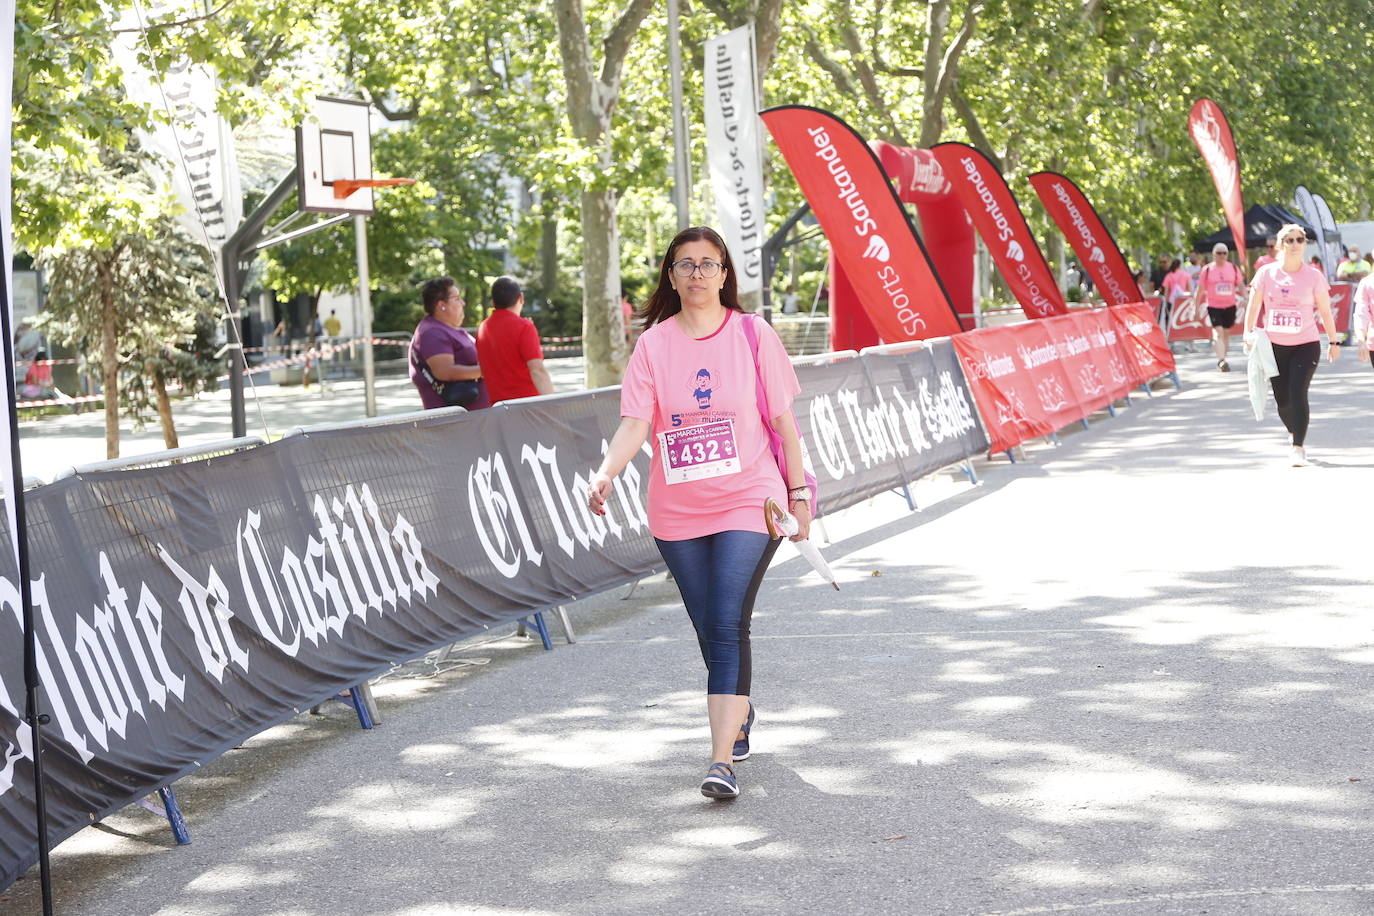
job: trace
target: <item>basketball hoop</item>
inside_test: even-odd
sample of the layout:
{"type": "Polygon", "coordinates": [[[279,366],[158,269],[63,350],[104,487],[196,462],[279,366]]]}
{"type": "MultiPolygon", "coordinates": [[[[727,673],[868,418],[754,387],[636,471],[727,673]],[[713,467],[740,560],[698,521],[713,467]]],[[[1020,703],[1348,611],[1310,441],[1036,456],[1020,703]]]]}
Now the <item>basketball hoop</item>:
{"type": "Polygon", "coordinates": [[[337,179],[332,182],[334,199],[345,199],[361,188],[386,187],[409,185],[413,185],[416,180],[405,178],[393,178],[389,179],[337,179]]]}

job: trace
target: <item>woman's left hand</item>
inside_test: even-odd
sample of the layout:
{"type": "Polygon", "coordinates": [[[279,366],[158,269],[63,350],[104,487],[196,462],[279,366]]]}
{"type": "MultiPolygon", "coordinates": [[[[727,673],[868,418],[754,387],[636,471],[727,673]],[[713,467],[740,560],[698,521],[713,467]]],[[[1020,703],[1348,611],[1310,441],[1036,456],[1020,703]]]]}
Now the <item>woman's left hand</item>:
{"type": "Polygon", "coordinates": [[[1334,363],[1339,356],[1341,351],[1339,343],[1333,341],[1329,344],[1328,351],[1328,361],[1334,363]]]}
{"type": "Polygon", "coordinates": [[[789,539],[794,542],[808,539],[812,515],[809,502],[805,501],[790,501],[789,511],[798,521],[798,533],[789,539]]]}

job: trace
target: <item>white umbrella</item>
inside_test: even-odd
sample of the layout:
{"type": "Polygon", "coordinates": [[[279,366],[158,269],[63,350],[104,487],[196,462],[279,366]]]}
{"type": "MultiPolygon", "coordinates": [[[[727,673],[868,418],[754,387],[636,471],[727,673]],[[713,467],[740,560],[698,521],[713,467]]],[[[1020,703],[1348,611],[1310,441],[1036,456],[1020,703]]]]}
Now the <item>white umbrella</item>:
{"type": "MultiPolygon", "coordinates": [[[[770,534],[774,537],[785,536],[790,537],[796,535],[800,529],[798,520],[781,507],[773,498],[767,498],[764,505],[765,518],[770,534]]],[[[839,591],[839,586],[831,569],[815,545],[808,539],[791,542],[819,575],[835,589],[839,591]]]]}

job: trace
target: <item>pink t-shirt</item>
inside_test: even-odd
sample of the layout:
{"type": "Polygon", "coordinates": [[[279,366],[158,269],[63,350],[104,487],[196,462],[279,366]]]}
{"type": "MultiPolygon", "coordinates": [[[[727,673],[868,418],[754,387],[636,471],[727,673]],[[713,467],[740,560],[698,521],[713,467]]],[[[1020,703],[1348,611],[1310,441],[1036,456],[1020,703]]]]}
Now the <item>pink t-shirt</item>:
{"type": "Polygon", "coordinates": [[[1229,262],[1219,265],[1214,262],[1203,267],[1197,280],[1204,293],[1206,306],[1210,308],[1223,309],[1236,305],[1237,290],[1243,279],[1239,268],[1229,262]]]}
{"type": "Polygon", "coordinates": [[[1357,338],[1363,333],[1366,348],[1374,353],[1374,273],[1361,281],[1357,287],[1354,296],[1354,324],[1357,338]]]}
{"type": "Polygon", "coordinates": [[[1175,303],[1188,294],[1191,290],[1192,278],[1181,269],[1172,271],[1166,275],[1161,284],[1168,297],[1168,302],[1175,303]]]}
{"type": "Polygon", "coordinates": [[[1272,344],[1291,346],[1316,341],[1319,336],[1317,324],[1315,294],[1317,290],[1329,291],[1329,286],[1321,271],[1306,263],[1295,273],[1286,272],[1280,263],[1275,262],[1260,269],[1255,275],[1253,283],[1261,292],[1263,326],[1272,344]]]}
{"type": "Polygon", "coordinates": [[[1269,264],[1276,263],[1276,259],[1272,255],[1265,253],[1257,258],[1254,264],[1254,269],[1257,273],[1259,269],[1269,264]]]}
{"type": "Polygon", "coordinates": [[[685,540],[732,529],[767,533],[762,506],[766,498],[786,499],[786,487],[770,450],[757,405],[753,355],[742,328],[742,320],[755,320],[759,342],[758,356],[771,420],[787,411],[800,388],[786,351],[773,328],[756,318],[729,310],[720,329],[703,339],[690,338],[672,317],[646,330],[637,341],[622,382],[621,415],[651,422],[653,451],[648,496],[650,534],[662,540],[685,540]]]}

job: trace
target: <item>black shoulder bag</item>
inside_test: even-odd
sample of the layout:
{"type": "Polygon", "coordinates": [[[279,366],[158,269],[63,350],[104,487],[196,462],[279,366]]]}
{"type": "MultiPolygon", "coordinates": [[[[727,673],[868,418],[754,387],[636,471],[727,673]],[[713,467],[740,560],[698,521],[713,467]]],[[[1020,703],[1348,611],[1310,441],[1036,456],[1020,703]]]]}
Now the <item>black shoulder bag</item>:
{"type": "Polygon", "coordinates": [[[460,406],[466,408],[477,400],[480,394],[480,385],[478,379],[447,381],[438,380],[425,364],[419,360],[413,343],[410,348],[410,360],[446,406],[460,406]]]}

